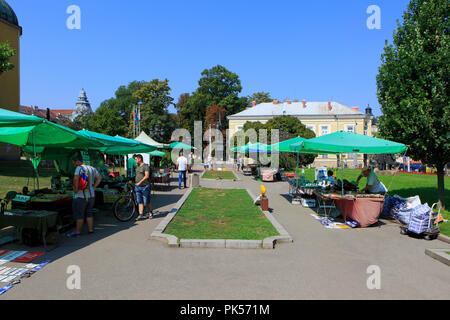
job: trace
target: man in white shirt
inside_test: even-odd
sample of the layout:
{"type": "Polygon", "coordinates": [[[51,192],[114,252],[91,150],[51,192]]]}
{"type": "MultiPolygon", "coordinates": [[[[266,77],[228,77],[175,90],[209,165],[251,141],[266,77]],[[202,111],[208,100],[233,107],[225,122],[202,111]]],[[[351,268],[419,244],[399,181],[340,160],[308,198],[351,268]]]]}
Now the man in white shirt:
{"type": "Polygon", "coordinates": [[[356,183],[358,186],[359,180],[363,177],[367,177],[367,186],[360,191],[363,192],[374,194],[386,194],[387,190],[383,183],[381,183],[378,179],[372,168],[365,167],[362,171],[361,175],[357,178],[356,183]]]}
{"type": "Polygon", "coordinates": [[[179,186],[180,190],[181,188],[182,178],[184,183],[184,188],[186,188],[186,174],[188,161],[186,157],[184,157],[183,152],[180,152],[180,156],[177,160],[177,164],[176,166],[179,173],[179,186]]]}

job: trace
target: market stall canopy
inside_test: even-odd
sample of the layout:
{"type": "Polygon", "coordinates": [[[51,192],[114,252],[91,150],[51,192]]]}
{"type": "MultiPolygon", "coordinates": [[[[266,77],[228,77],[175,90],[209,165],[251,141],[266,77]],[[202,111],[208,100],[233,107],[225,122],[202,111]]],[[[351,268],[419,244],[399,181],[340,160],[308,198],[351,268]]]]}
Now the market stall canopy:
{"type": "Polygon", "coordinates": [[[44,119],[34,116],[26,115],[19,113],[0,108],[0,127],[19,127],[30,126],[38,124],[44,122],[44,119]]]}
{"type": "Polygon", "coordinates": [[[271,151],[271,146],[261,143],[249,143],[245,145],[237,147],[231,149],[231,151],[233,151],[241,153],[252,152],[270,153],[271,151]]]}
{"type": "Polygon", "coordinates": [[[0,109],[0,142],[7,143],[23,147],[29,147],[27,151],[31,150],[37,152],[42,150],[46,147],[79,148],[98,147],[103,145],[100,141],[85,136],[73,130],[37,117],[25,115],[2,109],[0,109]]]}
{"type": "Polygon", "coordinates": [[[156,147],[134,140],[125,138],[118,136],[113,137],[108,135],[97,133],[86,130],[82,130],[78,132],[85,136],[102,142],[103,146],[88,148],[91,149],[98,150],[104,152],[108,154],[117,155],[122,155],[132,153],[145,153],[150,152],[156,150],[156,147]]]}
{"type": "Polygon", "coordinates": [[[407,146],[403,144],[358,134],[351,132],[340,131],[338,132],[307,140],[291,145],[294,150],[300,150],[304,152],[314,151],[317,152],[350,153],[381,154],[387,154],[402,153],[407,150],[407,146]]]}
{"type": "Polygon", "coordinates": [[[149,155],[156,157],[164,157],[166,154],[163,152],[156,150],[157,151],[150,152],[149,155]]]}
{"type": "Polygon", "coordinates": [[[143,131],[135,140],[149,145],[155,146],[155,147],[160,149],[169,147],[169,145],[164,144],[157,142],[153,139],[150,137],[143,131]]]}
{"type": "Polygon", "coordinates": [[[196,149],[196,148],[186,144],[179,142],[173,142],[175,143],[171,143],[170,146],[171,149],[196,149]]]}

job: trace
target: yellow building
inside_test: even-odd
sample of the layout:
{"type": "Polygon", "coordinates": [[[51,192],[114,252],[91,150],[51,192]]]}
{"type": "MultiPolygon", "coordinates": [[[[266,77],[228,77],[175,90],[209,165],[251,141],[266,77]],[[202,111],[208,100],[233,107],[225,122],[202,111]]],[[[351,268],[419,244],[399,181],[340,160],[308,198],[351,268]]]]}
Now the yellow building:
{"type": "MultiPolygon", "coordinates": [[[[296,117],[309,129],[316,133],[316,137],[343,130],[357,133],[372,136],[372,126],[374,119],[371,108],[367,107],[365,113],[360,112],[358,107],[349,107],[336,102],[294,102],[288,101],[281,103],[276,100],[270,103],[255,104],[242,112],[228,117],[229,123],[230,136],[243,129],[245,122],[258,122],[265,123],[271,119],[278,116],[292,116],[296,117]]],[[[312,166],[318,166],[337,167],[337,158],[333,155],[319,155],[312,166]]],[[[344,156],[344,162],[349,168],[362,167],[364,162],[364,155],[357,155],[349,154],[344,156]]]]}
{"type": "MultiPolygon", "coordinates": [[[[0,108],[8,109],[12,111],[19,112],[20,100],[20,38],[22,34],[22,29],[19,25],[17,17],[11,7],[7,4],[5,0],[0,0],[0,42],[9,41],[9,46],[16,50],[16,54],[9,61],[14,65],[13,69],[0,74],[0,108]]],[[[0,158],[18,158],[19,152],[19,148],[10,145],[0,144],[0,158]]]]}

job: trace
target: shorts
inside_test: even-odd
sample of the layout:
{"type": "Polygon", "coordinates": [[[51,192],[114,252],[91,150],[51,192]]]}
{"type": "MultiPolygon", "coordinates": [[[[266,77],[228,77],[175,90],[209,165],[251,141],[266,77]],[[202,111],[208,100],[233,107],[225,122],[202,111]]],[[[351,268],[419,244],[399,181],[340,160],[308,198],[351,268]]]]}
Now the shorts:
{"type": "Polygon", "coordinates": [[[143,187],[137,186],[135,187],[137,202],[139,204],[146,206],[150,204],[151,192],[151,186],[149,185],[147,186],[141,186],[143,187]]]}
{"type": "Polygon", "coordinates": [[[95,203],[95,197],[90,197],[87,202],[84,198],[74,198],[72,204],[72,209],[75,221],[76,220],[83,220],[86,218],[92,218],[93,216],[93,210],[95,203]]]}

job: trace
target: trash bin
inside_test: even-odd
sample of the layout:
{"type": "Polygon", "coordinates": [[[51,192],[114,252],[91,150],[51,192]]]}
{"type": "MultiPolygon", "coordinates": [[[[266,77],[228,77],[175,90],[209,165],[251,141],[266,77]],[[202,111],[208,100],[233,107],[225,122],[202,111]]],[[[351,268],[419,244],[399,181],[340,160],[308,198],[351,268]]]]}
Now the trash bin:
{"type": "Polygon", "coordinates": [[[191,174],[191,187],[194,188],[199,187],[199,175],[195,173],[193,174],[191,174]]]}

